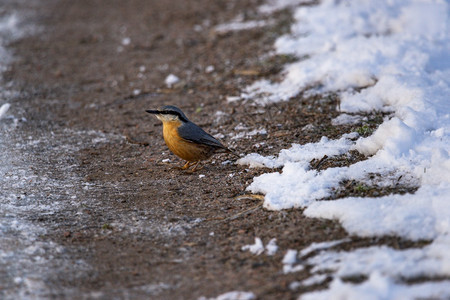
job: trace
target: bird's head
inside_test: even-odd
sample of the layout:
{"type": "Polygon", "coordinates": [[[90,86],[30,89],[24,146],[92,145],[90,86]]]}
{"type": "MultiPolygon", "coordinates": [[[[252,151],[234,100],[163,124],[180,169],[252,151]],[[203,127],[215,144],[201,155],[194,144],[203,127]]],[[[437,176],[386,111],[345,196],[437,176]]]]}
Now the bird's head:
{"type": "Polygon", "coordinates": [[[167,105],[161,107],[156,110],[146,110],[146,112],[153,114],[160,120],[163,122],[178,121],[184,122],[188,122],[189,121],[185,114],[177,107],[171,105],[167,105]]]}

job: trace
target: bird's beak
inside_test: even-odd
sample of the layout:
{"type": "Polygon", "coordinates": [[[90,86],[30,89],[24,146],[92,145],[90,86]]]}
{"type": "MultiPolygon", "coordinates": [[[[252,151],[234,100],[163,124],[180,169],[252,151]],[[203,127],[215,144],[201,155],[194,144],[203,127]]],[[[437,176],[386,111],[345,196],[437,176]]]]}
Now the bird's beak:
{"type": "Polygon", "coordinates": [[[160,114],[160,111],[156,110],[146,110],[147,113],[154,114],[160,114]]]}

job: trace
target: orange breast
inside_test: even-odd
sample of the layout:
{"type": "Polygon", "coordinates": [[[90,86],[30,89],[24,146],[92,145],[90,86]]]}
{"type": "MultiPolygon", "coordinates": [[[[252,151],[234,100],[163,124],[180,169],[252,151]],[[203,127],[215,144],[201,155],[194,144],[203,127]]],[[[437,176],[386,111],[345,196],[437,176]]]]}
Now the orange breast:
{"type": "Polygon", "coordinates": [[[172,121],[168,122],[163,122],[163,136],[166,143],[168,147],[174,154],[183,159],[192,162],[208,159],[214,152],[214,149],[212,149],[206,145],[199,144],[187,141],[181,138],[178,133],[178,128],[182,123],[179,121],[172,121]]]}

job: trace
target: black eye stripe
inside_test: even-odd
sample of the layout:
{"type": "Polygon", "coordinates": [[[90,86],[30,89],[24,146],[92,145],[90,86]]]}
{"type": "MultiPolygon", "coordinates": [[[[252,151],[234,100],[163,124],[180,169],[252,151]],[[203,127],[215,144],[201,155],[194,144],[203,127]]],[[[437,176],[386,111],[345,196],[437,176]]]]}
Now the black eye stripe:
{"type": "Polygon", "coordinates": [[[185,122],[187,122],[187,121],[180,113],[176,111],[163,110],[158,112],[161,114],[170,115],[174,115],[178,116],[179,119],[185,122]]]}
{"type": "Polygon", "coordinates": [[[159,111],[160,114],[169,114],[178,115],[180,114],[174,111],[170,111],[164,110],[166,111],[159,111]]]}

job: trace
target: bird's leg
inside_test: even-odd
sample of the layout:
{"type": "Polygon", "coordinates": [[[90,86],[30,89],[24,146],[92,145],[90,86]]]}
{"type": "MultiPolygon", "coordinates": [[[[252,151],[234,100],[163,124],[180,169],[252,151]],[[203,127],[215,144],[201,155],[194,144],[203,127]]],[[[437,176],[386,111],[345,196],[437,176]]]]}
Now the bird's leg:
{"type": "Polygon", "coordinates": [[[187,161],[185,165],[182,167],[180,168],[183,170],[185,170],[189,168],[192,164],[192,162],[187,161]]]}

